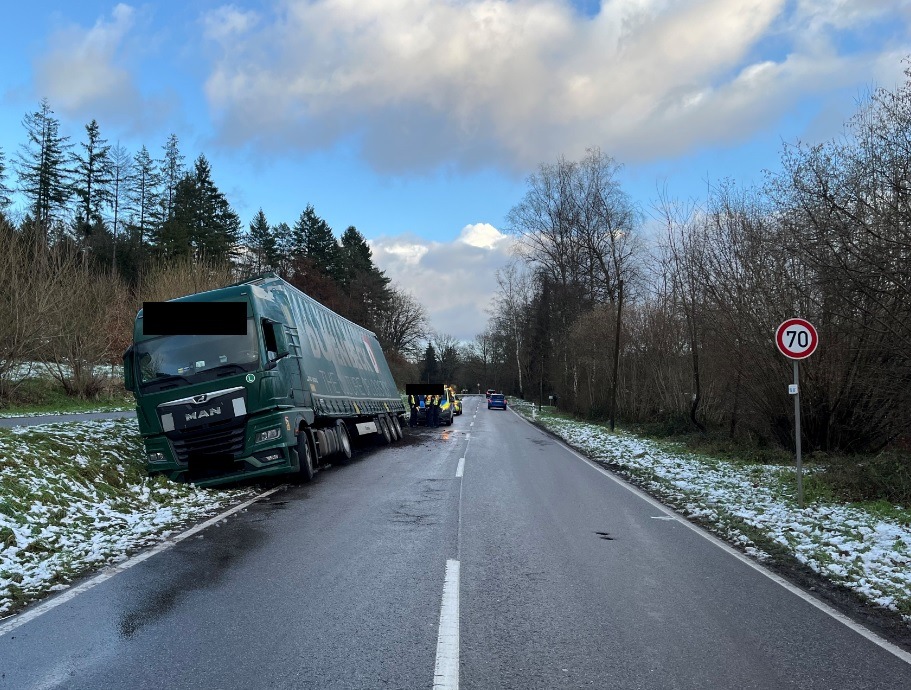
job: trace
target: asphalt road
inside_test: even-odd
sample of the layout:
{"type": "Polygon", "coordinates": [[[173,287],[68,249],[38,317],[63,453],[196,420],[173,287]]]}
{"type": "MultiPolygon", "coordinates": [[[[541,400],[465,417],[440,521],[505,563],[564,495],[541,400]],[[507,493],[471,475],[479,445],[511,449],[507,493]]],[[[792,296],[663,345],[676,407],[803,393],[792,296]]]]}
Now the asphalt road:
{"type": "Polygon", "coordinates": [[[136,411],[120,411],[116,412],[77,413],[67,414],[56,414],[16,417],[0,418],[0,428],[10,428],[18,426],[29,426],[52,423],[79,422],[97,420],[126,418],[136,416],[136,411]]]}
{"type": "Polygon", "coordinates": [[[0,688],[422,688],[441,687],[485,688],[911,688],[911,666],[771,580],[579,458],[510,411],[487,410],[482,398],[470,398],[452,427],[414,430],[400,443],[361,451],[353,464],[322,471],[310,485],[292,487],[108,579],[0,637],[0,688]]]}

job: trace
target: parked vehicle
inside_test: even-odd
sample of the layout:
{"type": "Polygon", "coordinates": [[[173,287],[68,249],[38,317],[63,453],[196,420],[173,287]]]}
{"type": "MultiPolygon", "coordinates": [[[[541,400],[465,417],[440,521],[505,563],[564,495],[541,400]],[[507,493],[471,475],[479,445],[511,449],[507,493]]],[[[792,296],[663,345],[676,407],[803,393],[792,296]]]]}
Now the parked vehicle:
{"type": "Polygon", "coordinates": [[[488,400],[488,409],[507,409],[507,405],[506,396],[502,394],[492,394],[488,400]]]}
{"type": "Polygon", "coordinates": [[[124,355],[124,382],[136,399],[139,428],[144,440],[149,472],[206,486],[249,478],[296,473],[305,481],[334,455],[345,461],[352,453],[352,437],[376,433],[388,444],[402,436],[401,416],[405,409],[375,334],[336,314],[272,273],[246,282],[161,303],[145,304],[134,322],[134,342],[124,355]],[[240,315],[227,324],[211,317],[228,308],[240,315]]]}
{"type": "MultiPolygon", "coordinates": [[[[439,423],[442,425],[452,425],[454,420],[454,408],[453,403],[454,397],[450,388],[444,387],[440,400],[439,423]]],[[[427,424],[427,406],[425,401],[421,401],[418,408],[418,424],[427,424]]]]}

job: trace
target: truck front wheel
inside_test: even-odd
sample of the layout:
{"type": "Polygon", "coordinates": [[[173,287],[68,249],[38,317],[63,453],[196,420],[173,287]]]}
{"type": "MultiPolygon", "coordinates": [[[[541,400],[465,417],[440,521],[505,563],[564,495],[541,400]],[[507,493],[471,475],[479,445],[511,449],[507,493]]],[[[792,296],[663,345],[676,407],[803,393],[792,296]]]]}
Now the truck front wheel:
{"type": "Polygon", "coordinates": [[[299,460],[299,472],[298,476],[301,481],[306,482],[311,481],[314,475],[314,467],[313,458],[307,432],[305,430],[301,430],[298,435],[297,451],[299,460]]]}

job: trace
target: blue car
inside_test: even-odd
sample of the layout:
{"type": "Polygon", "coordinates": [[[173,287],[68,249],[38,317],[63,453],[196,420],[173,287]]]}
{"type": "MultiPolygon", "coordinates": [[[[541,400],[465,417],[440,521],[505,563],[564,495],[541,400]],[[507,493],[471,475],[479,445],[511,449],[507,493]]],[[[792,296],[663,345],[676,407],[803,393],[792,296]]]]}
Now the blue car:
{"type": "Polygon", "coordinates": [[[488,400],[488,409],[496,408],[505,410],[507,407],[506,396],[502,394],[491,394],[488,400]]]}

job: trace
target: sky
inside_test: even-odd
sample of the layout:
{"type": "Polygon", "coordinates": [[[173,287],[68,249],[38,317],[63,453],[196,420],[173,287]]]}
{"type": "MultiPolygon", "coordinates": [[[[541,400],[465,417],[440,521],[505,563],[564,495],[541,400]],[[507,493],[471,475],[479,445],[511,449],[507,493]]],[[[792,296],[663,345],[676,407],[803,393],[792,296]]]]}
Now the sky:
{"type": "Polygon", "coordinates": [[[96,0],[6,0],[0,8],[6,30],[0,51],[0,146],[11,163],[24,140],[22,119],[46,97],[65,134],[78,143],[89,120],[97,119],[103,137],[134,152],[144,145],[158,158],[169,134],[176,133],[188,165],[202,152],[211,161],[214,180],[247,225],[261,207],[271,223],[293,223],[308,203],[340,234],[352,224],[370,241],[377,265],[424,304],[434,330],[468,341],[487,327],[489,302],[497,290],[496,272],[511,259],[513,242],[505,218],[527,191],[526,178],[542,164],[581,157],[593,146],[620,162],[623,188],[647,215],[662,188],[673,198],[699,201],[710,184],[727,177],[747,185],[778,166],[783,145],[837,138],[864,94],[877,87],[893,88],[905,80],[903,59],[911,54],[911,0],[278,0],[115,2],[96,0]]]}

